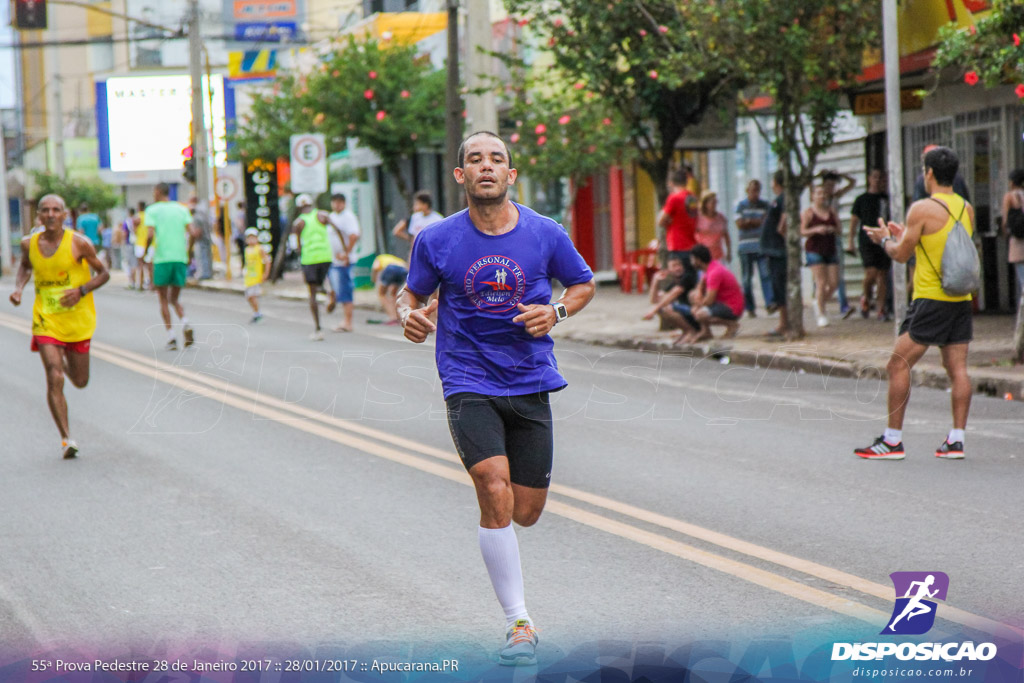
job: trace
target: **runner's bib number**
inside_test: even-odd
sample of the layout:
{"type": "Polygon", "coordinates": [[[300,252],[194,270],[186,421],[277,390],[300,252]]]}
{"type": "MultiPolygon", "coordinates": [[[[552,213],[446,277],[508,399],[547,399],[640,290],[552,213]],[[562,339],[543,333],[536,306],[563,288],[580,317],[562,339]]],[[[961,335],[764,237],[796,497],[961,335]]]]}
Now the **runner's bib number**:
{"type": "Polygon", "coordinates": [[[42,298],[42,311],[46,314],[50,314],[65,313],[74,310],[74,306],[70,307],[66,307],[61,304],[61,300],[65,292],[70,288],[62,287],[52,287],[39,290],[39,294],[42,298]]]}

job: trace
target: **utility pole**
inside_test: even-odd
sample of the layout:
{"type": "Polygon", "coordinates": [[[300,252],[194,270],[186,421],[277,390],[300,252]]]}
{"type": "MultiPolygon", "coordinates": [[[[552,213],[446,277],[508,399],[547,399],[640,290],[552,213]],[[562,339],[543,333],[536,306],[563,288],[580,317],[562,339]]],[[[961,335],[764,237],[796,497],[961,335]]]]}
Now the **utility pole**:
{"type": "Polygon", "coordinates": [[[53,112],[48,126],[53,145],[54,161],[53,173],[62,179],[66,172],[64,144],[64,116],[62,94],[63,87],[60,69],[58,47],[52,46],[47,49],[45,56],[47,67],[43,72],[49,74],[47,87],[53,88],[53,112]]]}
{"type": "MultiPolygon", "coordinates": [[[[210,209],[210,157],[209,138],[205,121],[205,100],[202,77],[203,73],[203,63],[202,56],[203,48],[200,30],[200,16],[198,0],[190,0],[189,43],[189,60],[192,91],[191,108],[192,108],[193,134],[192,144],[196,175],[195,181],[196,211],[200,215],[195,224],[204,231],[197,241],[197,262],[199,279],[207,279],[213,277],[210,245],[212,224],[213,220],[210,209]]],[[[212,88],[212,82],[208,82],[207,86],[212,88]]]]}
{"type": "Polygon", "coordinates": [[[498,121],[493,84],[491,80],[493,57],[483,51],[493,49],[493,34],[490,16],[490,0],[471,0],[467,6],[466,32],[467,42],[466,74],[467,88],[470,92],[482,88],[488,88],[483,94],[468,94],[466,103],[468,131],[484,130],[498,133],[498,121]]]}
{"type": "Polygon", "coordinates": [[[456,168],[458,149],[463,136],[463,107],[460,94],[458,39],[458,22],[459,0],[447,0],[448,25],[447,34],[446,130],[446,143],[443,167],[445,196],[445,214],[450,215],[461,210],[459,187],[453,178],[452,169],[456,168]]]}
{"type": "Polygon", "coordinates": [[[5,268],[11,268],[13,259],[11,240],[11,233],[9,203],[7,188],[7,173],[6,154],[3,121],[0,117],[0,273],[5,268]]]}
{"type": "MultiPolygon", "coordinates": [[[[883,34],[888,165],[890,215],[894,221],[904,221],[904,180],[903,163],[898,34],[897,23],[897,0],[882,0],[883,10],[883,34]]],[[[895,336],[899,335],[900,326],[906,314],[907,296],[906,268],[904,264],[894,263],[892,271],[893,279],[893,296],[895,327],[895,336]]]]}
{"type": "Polygon", "coordinates": [[[198,0],[190,0],[189,37],[189,61],[192,95],[191,103],[193,126],[193,136],[192,143],[196,172],[195,190],[198,204],[205,211],[209,212],[210,182],[210,153],[205,118],[204,96],[202,76],[203,72],[202,45],[200,30],[200,17],[198,0]]]}

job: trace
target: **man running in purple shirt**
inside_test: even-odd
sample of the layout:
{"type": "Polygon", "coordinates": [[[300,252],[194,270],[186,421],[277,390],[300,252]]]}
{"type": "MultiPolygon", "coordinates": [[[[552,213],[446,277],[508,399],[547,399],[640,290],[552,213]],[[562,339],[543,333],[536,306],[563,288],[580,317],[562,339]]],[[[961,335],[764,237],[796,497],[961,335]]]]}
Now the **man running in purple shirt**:
{"type": "Polygon", "coordinates": [[[534,665],[537,635],[526,609],[518,542],[512,521],[525,527],[535,524],[544,508],[554,453],[549,393],[567,386],[558,370],[549,333],[553,326],[581,310],[594,296],[593,274],[558,223],[508,199],[508,189],[518,176],[506,144],[495,133],[476,132],[465,139],[460,147],[454,179],[465,188],[468,209],[453,215],[422,232],[413,244],[407,285],[398,295],[398,311],[407,338],[419,344],[436,331],[436,360],[446,402],[451,433],[460,456],[473,481],[481,512],[478,538],[485,565],[506,618],[506,643],[498,658],[504,665],[534,665]],[[558,279],[566,289],[558,301],[552,301],[551,278],[558,279]],[[432,293],[440,287],[440,298],[427,303],[432,293]],[[436,327],[429,319],[438,310],[436,327]]]}

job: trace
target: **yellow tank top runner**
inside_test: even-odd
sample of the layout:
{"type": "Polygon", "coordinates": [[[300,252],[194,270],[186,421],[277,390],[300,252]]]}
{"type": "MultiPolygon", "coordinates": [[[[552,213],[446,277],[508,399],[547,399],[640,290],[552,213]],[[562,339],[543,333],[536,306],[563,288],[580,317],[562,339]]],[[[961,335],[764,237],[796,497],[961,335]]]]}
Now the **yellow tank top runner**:
{"type": "Polygon", "coordinates": [[[38,242],[42,232],[32,236],[29,249],[29,256],[34,275],[35,297],[33,312],[33,335],[50,337],[65,342],[75,342],[87,340],[93,336],[96,326],[96,317],[93,294],[89,293],[71,308],[63,307],[61,300],[66,290],[76,288],[87,283],[93,276],[86,260],[76,261],[72,253],[73,231],[65,229],[60,244],[52,256],[46,257],[40,251],[38,242]]]}
{"type": "Polygon", "coordinates": [[[922,234],[920,242],[915,248],[916,262],[913,283],[913,299],[921,298],[952,302],[967,301],[973,299],[970,294],[959,296],[950,296],[944,292],[941,286],[941,264],[947,238],[958,217],[969,234],[973,237],[973,226],[970,215],[966,210],[964,199],[957,194],[936,193],[931,196],[944,203],[948,209],[947,221],[942,229],[930,235],[922,234]]]}

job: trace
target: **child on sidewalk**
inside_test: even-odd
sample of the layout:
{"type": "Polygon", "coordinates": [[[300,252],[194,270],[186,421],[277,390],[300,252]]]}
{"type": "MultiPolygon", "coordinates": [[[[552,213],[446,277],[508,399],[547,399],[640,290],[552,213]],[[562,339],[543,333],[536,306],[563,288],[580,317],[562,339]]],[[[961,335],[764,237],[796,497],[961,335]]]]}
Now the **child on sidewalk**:
{"type": "Polygon", "coordinates": [[[254,314],[249,323],[255,323],[262,319],[263,315],[259,309],[259,298],[262,293],[261,283],[265,280],[269,271],[270,257],[258,242],[258,231],[254,228],[249,228],[244,233],[246,245],[244,254],[245,270],[244,283],[245,289],[244,294],[253,309],[254,314]]]}

